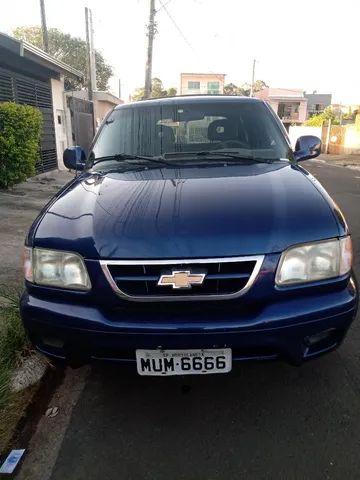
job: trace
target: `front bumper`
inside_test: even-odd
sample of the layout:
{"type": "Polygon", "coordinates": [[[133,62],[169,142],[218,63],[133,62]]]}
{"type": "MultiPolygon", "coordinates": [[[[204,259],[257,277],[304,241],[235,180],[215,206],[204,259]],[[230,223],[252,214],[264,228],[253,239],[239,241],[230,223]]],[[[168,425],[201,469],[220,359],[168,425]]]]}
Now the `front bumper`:
{"type": "Polygon", "coordinates": [[[216,309],[213,304],[202,303],[201,308],[184,310],[158,309],[157,304],[149,304],[145,307],[112,309],[91,304],[50,298],[41,298],[33,293],[25,292],[21,301],[21,313],[24,324],[35,347],[48,355],[79,363],[85,363],[92,359],[134,362],[136,349],[157,349],[215,348],[230,347],[233,351],[233,360],[238,361],[252,359],[260,360],[282,358],[294,364],[300,364],[305,360],[334,349],[340,344],[356,315],[358,298],[355,281],[351,278],[343,289],[328,292],[322,291],[316,295],[285,298],[257,309],[246,308],[240,303],[219,302],[216,309]]]}

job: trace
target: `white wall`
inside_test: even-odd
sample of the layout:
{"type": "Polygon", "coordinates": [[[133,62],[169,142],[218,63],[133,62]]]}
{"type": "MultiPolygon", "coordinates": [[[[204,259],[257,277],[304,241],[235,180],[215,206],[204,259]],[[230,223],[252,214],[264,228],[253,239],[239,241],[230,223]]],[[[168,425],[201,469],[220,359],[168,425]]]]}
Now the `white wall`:
{"type": "Polygon", "coordinates": [[[64,79],[62,75],[60,80],[55,79],[51,79],[51,84],[53,107],[54,122],[56,141],[56,145],[58,164],[58,168],[62,170],[65,169],[62,158],[64,149],[68,146],[66,131],[66,120],[64,92],[64,79]],[[60,117],[60,124],[58,117],[60,117]]]}
{"type": "Polygon", "coordinates": [[[267,100],[270,105],[276,114],[278,113],[278,109],[279,101],[277,100],[269,99],[271,100],[267,100]]]}
{"type": "Polygon", "coordinates": [[[289,135],[292,147],[295,148],[295,145],[297,140],[300,136],[307,135],[313,135],[321,139],[322,131],[322,127],[300,126],[290,126],[289,131],[289,135]]]}

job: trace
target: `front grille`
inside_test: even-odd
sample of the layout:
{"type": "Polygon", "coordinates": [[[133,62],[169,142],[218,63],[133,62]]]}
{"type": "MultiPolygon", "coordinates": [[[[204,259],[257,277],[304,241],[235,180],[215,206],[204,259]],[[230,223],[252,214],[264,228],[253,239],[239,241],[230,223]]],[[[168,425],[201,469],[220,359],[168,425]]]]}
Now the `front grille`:
{"type": "Polygon", "coordinates": [[[253,256],[249,257],[243,257],[215,259],[160,261],[101,261],[103,270],[114,290],[121,296],[129,300],[148,301],[161,300],[189,300],[187,301],[214,299],[227,299],[236,297],[248,290],[258,274],[263,260],[263,256],[253,256]],[[201,284],[194,284],[187,288],[174,288],[170,285],[158,285],[159,280],[162,275],[173,277],[174,272],[188,272],[192,275],[204,274],[205,278],[201,284]]]}

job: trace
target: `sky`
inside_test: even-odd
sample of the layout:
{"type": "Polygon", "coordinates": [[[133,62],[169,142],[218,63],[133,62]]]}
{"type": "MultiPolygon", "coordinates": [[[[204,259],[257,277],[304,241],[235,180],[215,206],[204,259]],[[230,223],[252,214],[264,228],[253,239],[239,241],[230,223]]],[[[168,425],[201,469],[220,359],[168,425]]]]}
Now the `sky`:
{"type": "MultiPolygon", "coordinates": [[[[360,0],[343,0],[339,2],[327,0],[259,0],[255,2],[236,0],[156,0],[156,18],[158,33],[154,40],[153,77],[161,78],[166,88],[179,86],[180,72],[226,73],[226,81],[240,85],[251,80],[252,60],[257,59],[255,79],[263,79],[270,87],[287,88],[299,88],[308,92],[333,93],[333,103],[360,103],[360,63],[359,58],[360,0]],[[176,28],[168,13],[176,23],[182,33],[176,28]]],[[[110,82],[111,91],[117,93],[119,77],[122,85],[122,95],[125,100],[138,87],[144,85],[146,44],[146,27],[149,11],[149,0],[45,0],[48,29],[54,27],[78,37],[85,39],[84,7],[88,6],[92,10],[95,34],[94,43],[114,69],[114,77],[110,82]]],[[[0,0],[2,12],[0,18],[0,31],[10,34],[17,25],[40,25],[39,0],[0,0]]]]}

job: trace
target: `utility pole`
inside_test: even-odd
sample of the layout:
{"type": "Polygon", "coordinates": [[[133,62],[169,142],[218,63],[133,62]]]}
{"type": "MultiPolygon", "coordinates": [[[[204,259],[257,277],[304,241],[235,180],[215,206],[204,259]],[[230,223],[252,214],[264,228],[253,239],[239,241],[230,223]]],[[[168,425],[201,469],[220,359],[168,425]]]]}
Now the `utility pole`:
{"type": "Polygon", "coordinates": [[[156,31],[155,16],[156,11],[155,8],[155,0],[150,0],[150,11],[148,29],[148,34],[147,32],[148,39],[147,56],[145,76],[145,80],[144,99],[151,97],[152,83],[152,66],[153,46],[153,42],[156,31]]]}
{"type": "Polygon", "coordinates": [[[339,123],[341,127],[342,125],[343,117],[342,104],[340,100],[340,106],[339,119],[339,123]]]}
{"type": "Polygon", "coordinates": [[[42,30],[43,44],[44,51],[47,52],[49,51],[48,32],[47,30],[46,19],[45,7],[44,0],[40,0],[41,21],[42,30]]]}
{"type": "Polygon", "coordinates": [[[327,133],[326,135],[325,152],[327,155],[329,152],[330,139],[331,133],[331,129],[332,123],[331,118],[329,118],[328,123],[327,133]]]}
{"type": "Polygon", "coordinates": [[[89,25],[90,47],[90,71],[92,87],[93,91],[97,91],[96,69],[95,53],[94,42],[94,32],[93,25],[92,12],[89,8],[89,25]]]}
{"type": "Polygon", "coordinates": [[[97,119],[96,110],[96,102],[93,101],[94,97],[93,93],[97,90],[96,77],[95,54],[93,38],[93,34],[92,13],[89,8],[85,7],[86,38],[87,52],[87,77],[88,97],[89,101],[92,101],[93,109],[93,117],[94,133],[96,130],[96,117],[97,119]]]}
{"type": "Polygon", "coordinates": [[[118,98],[122,99],[121,98],[121,80],[119,77],[118,84],[118,98]]]}
{"type": "Polygon", "coordinates": [[[86,6],[85,9],[85,13],[86,35],[87,57],[87,80],[88,98],[91,102],[93,97],[92,92],[91,72],[90,61],[90,44],[89,23],[89,10],[86,6]]]}
{"type": "Polygon", "coordinates": [[[97,90],[96,77],[95,50],[94,49],[93,34],[92,13],[89,8],[85,7],[86,36],[87,52],[87,65],[88,95],[89,101],[93,100],[93,92],[97,90]]]}
{"type": "Polygon", "coordinates": [[[250,93],[250,97],[253,97],[254,95],[254,91],[255,75],[255,71],[256,59],[253,60],[252,75],[251,88],[250,93]]]}

